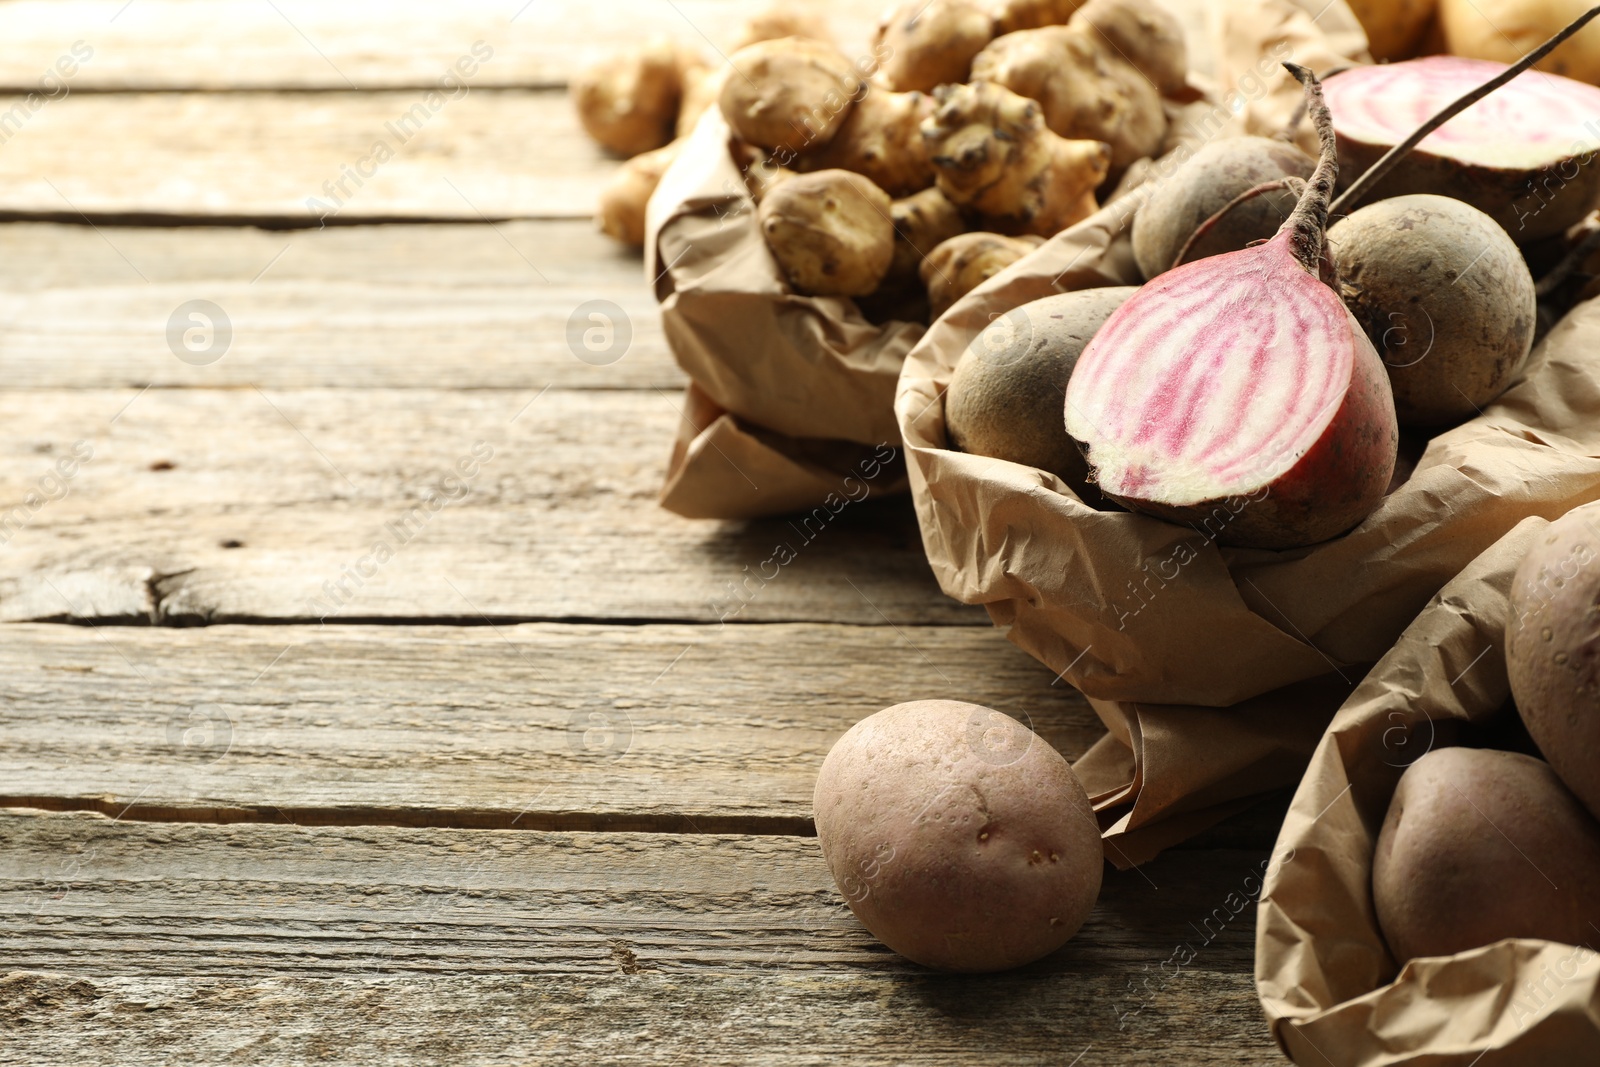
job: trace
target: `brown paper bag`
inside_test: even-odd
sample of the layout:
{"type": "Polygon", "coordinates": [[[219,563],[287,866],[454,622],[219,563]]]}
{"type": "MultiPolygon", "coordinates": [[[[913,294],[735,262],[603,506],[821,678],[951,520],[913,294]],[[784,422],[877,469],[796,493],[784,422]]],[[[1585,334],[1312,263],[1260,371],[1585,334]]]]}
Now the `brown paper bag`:
{"type": "Polygon", "coordinates": [[[907,485],[903,459],[897,446],[885,441],[874,447],[843,441],[824,441],[789,438],[758,428],[721,409],[692,381],[685,392],[679,431],[669,461],[667,478],[660,497],[663,506],[684,517],[742,519],[810,510],[843,500],[856,500],[903,492],[907,485]]]}
{"type": "MultiPolygon", "coordinates": [[[[1159,824],[1206,798],[1219,818],[1237,798],[1293,782],[1334,709],[1436,591],[1505,532],[1531,514],[1551,519],[1600,495],[1600,304],[1581,305],[1537,348],[1521,381],[1480,416],[1429,441],[1409,478],[1356,530],[1321,545],[1285,552],[1223,548],[1193,529],[1135,514],[1095,510],[1049,473],[949,449],[944,426],[943,392],[956,363],[977,333],[998,315],[1053,292],[1140,282],[1128,249],[1128,228],[1142,198],[1136,189],[975,290],[934,325],[905,361],[897,404],[913,493],[929,561],[946,594],[985,607],[1009,638],[1087,694],[1110,731],[1079,766],[1107,819],[1112,862],[1135,862],[1174,839],[1159,824]],[[1248,702],[1238,714],[1195,715],[1192,708],[1229,708],[1248,702]],[[1206,759],[1186,758],[1203,741],[1206,759]]],[[[1310,34],[1322,25],[1288,0],[1275,0],[1257,20],[1214,8],[1216,22],[1255,44],[1230,43],[1219,55],[1260,55],[1282,50],[1262,33],[1286,24],[1310,34]]],[[[1240,109],[1251,132],[1276,128],[1281,103],[1271,93],[1240,109]]],[[[1359,41],[1359,31],[1294,43],[1301,54],[1359,41]]],[[[1151,169],[1154,179],[1170,171],[1164,159],[1151,169]]]]}
{"type": "MultiPolygon", "coordinates": [[[[729,149],[730,131],[715,107],[705,114],[651,199],[647,216],[647,269],[654,280],[668,346],[700,395],[685,397],[685,411],[707,401],[746,428],[736,432],[733,420],[691,421],[693,447],[680,439],[661,498],[663,506],[690,517],[747,518],[818,507],[837,486],[835,477],[818,478],[816,456],[865,445],[865,451],[900,442],[891,404],[903,358],[926,327],[912,322],[870,323],[849,298],[806,297],[789,292],[760,232],[754,203],[729,149]],[[758,443],[751,432],[767,431],[758,443]]],[[[879,492],[905,488],[886,480],[873,487],[879,492]]]]}
{"type": "Polygon", "coordinates": [[[1458,955],[1415,960],[1400,969],[1386,947],[1372,908],[1370,884],[1376,837],[1402,770],[1430,749],[1450,743],[1457,727],[1510,714],[1504,643],[1513,573],[1547,523],[1530,517],[1463,570],[1424,610],[1336,716],[1292,802],[1265,878],[1258,920],[1256,977],[1261,1001],[1279,1042],[1297,1064],[1345,1067],[1559,1065],[1600,1062],[1600,954],[1588,948],[1511,939],[1458,955]]]}

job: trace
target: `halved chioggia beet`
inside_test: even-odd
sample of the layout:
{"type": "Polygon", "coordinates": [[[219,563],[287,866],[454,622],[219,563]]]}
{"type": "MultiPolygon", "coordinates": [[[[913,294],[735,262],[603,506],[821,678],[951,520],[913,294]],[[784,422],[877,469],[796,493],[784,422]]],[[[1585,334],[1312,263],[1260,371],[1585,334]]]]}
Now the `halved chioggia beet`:
{"type": "Polygon", "coordinates": [[[1284,64],[1304,85],[1321,144],[1321,158],[1295,210],[1274,237],[1261,245],[1189,263],[1156,277],[1118,309],[1085,349],[1067,389],[1065,408],[1066,430],[1083,447],[1101,492],[1132,509],[1197,526],[1215,525],[1220,543],[1285,549],[1324,541],[1356,525],[1378,504],[1390,481],[1399,445],[1395,409],[1386,371],[1365,332],[1324,277],[1327,212],[1338,171],[1333,127],[1316,80],[1306,68],[1284,64]]]}
{"type": "MultiPolygon", "coordinates": [[[[1600,193],[1600,165],[1593,160],[1600,143],[1600,88],[1552,74],[1528,70],[1433,131],[1362,198],[1363,203],[1411,193],[1436,193],[1465,201],[1492,217],[1521,245],[1562,232],[1588,214],[1600,193]]],[[[1340,163],[1347,180],[1354,179],[1447,103],[1509,68],[1503,63],[1440,55],[1396,63],[1351,69],[1327,78],[1325,92],[1338,136],[1340,163]]]]}

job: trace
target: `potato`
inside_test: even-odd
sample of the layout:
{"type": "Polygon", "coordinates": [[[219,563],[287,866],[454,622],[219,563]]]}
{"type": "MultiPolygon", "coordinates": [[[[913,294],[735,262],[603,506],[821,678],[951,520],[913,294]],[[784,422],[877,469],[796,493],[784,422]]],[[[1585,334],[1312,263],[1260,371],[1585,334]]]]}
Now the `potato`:
{"type": "Polygon", "coordinates": [[[1077,931],[1093,908],[1101,884],[1103,860],[1099,830],[1084,789],[1064,759],[1033,732],[1014,719],[978,705],[946,700],[927,700],[896,705],[860,721],[833,746],[819,774],[814,797],[815,818],[824,859],[859,920],[889,948],[924,966],[960,972],[989,972],[1023,965],[1055,951],[1077,931]]]}
{"type": "Polygon", "coordinates": [[[1600,506],[1589,505],[1556,520],[1518,568],[1511,591],[1512,615],[1507,628],[1508,672],[1517,706],[1530,734],[1559,776],[1595,816],[1600,817],[1600,506]]]}
{"type": "Polygon", "coordinates": [[[769,187],[760,201],[758,217],[763,235],[789,284],[801,294],[824,296],[864,296],[873,292],[887,274],[893,258],[894,242],[890,197],[868,179],[851,172],[834,169],[791,177],[769,187]]]}
{"type": "Polygon", "coordinates": [[[1600,920],[1600,827],[1543,761],[1517,753],[1448,747],[1425,754],[1407,769],[1395,791],[1377,843],[1373,869],[1373,901],[1381,929],[1396,960],[1449,955],[1509,938],[1534,938],[1575,945],[1593,943],[1600,920]]]}

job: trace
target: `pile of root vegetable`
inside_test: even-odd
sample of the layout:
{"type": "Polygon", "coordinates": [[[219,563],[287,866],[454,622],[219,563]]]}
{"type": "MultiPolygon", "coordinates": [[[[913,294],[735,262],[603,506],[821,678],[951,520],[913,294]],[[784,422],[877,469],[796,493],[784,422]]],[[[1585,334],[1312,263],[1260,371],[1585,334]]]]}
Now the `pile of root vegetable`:
{"type": "Polygon", "coordinates": [[[574,81],[573,96],[586,129],[602,146],[631,158],[601,196],[601,229],[627,244],[642,244],[647,199],[706,108],[720,107],[769,248],[789,286],[800,295],[858,297],[870,318],[926,321],[1050,236],[1088,216],[1131,163],[1168,148],[1167,99],[1190,99],[1183,34],[1174,17],[1152,0],[911,0],[886,14],[868,55],[852,59],[834,46],[814,19],[780,13],[753,21],[726,63],[715,69],[681,45],[661,42],[602,63],[574,81]]]}
{"type": "Polygon", "coordinates": [[[1600,88],[1524,69],[1557,39],[1516,66],[1444,55],[1333,72],[1323,87],[1309,70],[1285,64],[1306,87],[1307,111],[1322,146],[1315,161],[1282,138],[1239,137],[1206,144],[1149,189],[1132,222],[1131,246],[1145,285],[1047,296],[995,320],[963,354],[946,389],[946,427],[955,448],[1048,470],[1093,505],[1129,509],[1202,529],[1222,545],[1291,550],[1333,538],[1359,524],[1407,472],[1400,458],[1401,429],[1416,429],[1415,441],[1478,415],[1520,376],[1542,319],[1560,314],[1567,275],[1597,241],[1583,234],[1599,194],[1600,88]],[[1553,264],[1538,286],[1529,261],[1553,264]]]}

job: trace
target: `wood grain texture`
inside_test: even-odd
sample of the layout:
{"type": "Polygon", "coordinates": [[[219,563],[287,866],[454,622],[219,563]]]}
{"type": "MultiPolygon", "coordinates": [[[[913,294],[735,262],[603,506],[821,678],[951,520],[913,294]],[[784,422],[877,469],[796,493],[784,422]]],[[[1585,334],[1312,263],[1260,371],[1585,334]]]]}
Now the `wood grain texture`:
{"type": "Polygon", "coordinates": [[[1011,975],[965,978],[929,974],[884,950],[855,921],[836,892],[814,841],[793,838],[141,824],[96,817],[10,813],[0,816],[0,928],[9,968],[65,975],[13,974],[0,987],[9,1050],[60,1056],[69,1035],[125,1062],[148,1062],[180,1034],[199,1038],[186,1054],[236,1052],[247,1062],[278,1062],[319,1040],[338,1058],[361,1049],[415,1049],[427,1056],[526,1056],[610,1061],[612,1049],[657,1063],[682,1052],[687,1061],[835,1062],[865,1055],[901,1062],[1071,1062],[1148,1064],[1211,1061],[1225,1048],[1229,1063],[1276,1063],[1251,987],[1253,909],[1228,903],[1265,860],[1261,852],[1174,852],[1137,872],[1109,873],[1097,910],[1074,941],[1053,957],[1011,975]],[[1183,944],[1195,953],[1184,968],[1168,962],[1183,944]]]}
{"type": "Polygon", "coordinates": [[[41,390],[0,392],[0,519],[11,517],[0,559],[0,621],[85,619],[129,622],[592,619],[989,625],[983,611],[944,598],[928,567],[908,498],[848,505],[835,516],[729,524],[681,519],[653,504],[679,411],[677,395],[654,391],[534,391],[153,389],[147,391],[41,390]],[[57,469],[71,469],[73,448],[94,450],[63,488],[57,469]]]}
{"type": "Polygon", "coordinates": [[[20,625],[8,627],[0,651],[0,804],[88,808],[140,818],[538,828],[809,833],[814,779],[829,748],[856,721],[888,705],[932,696],[973,701],[1022,719],[1071,759],[1104,732],[1082,697],[990,628],[781,624],[760,626],[236,627],[167,630],[20,625]]]}
{"type": "Polygon", "coordinates": [[[490,227],[479,224],[357,226],[283,232],[244,228],[116,228],[20,223],[0,228],[0,374],[8,388],[185,386],[289,388],[645,388],[678,392],[684,380],[665,345],[655,302],[643,282],[642,259],[598,233],[588,221],[522,221],[490,227]],[[234,338],[223,359],[198,367],[174,357],[165,330],[177,307],[193,299],[211,300],[230,318],[234,338]],[[598,299],[620,307],[633,337],[620,361],[601,367],[580,361],[568,339],[569,319],[590,325],[579,308],[598,299]]]}
{"type": "Polygon", "coordinates": [[[0,218],[205,220],[303,226],[377,219],[589,218],[602,181],[618,166],[583,134],[564,92],[470,89],[451,99],[412,92],[75,94],[46,102],[9,128],[2,123],[24,98],[0,95],[0,218]]]}
{"type": "MultiPolygon", "coordinates": [[[[683,41],[709,58],[732,47],[746,18],[768,5],[752,0],[610,0],[600,4],[571,0],[457,0],[447,4],[408,0],[345,0],[336,4],[298,0],[136,0],[11,0],[0,5],[0,32],[9,44],[0,62],[0,86],[33,92],[44,74],[79,39],[94,51],[67,83],[74,90],[184,89],[189,90],[286,89],[367,90],[435,85],[474,42],[483,41],[494,53],[472,80],[476,85],[510,87],[559,86],[575,71],[647,36],[664,35],[683,41]]],[[[798,5],[820,10],[852,55],[865,47],[879,7],[835,0],[806,0],[798,5]]]]}

